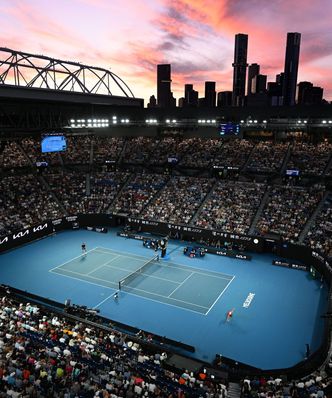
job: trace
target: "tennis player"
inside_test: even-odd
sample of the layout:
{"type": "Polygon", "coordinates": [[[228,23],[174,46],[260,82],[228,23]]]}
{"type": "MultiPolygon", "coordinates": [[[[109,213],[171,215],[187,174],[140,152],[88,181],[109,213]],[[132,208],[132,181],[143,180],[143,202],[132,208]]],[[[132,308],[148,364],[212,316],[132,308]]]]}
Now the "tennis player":
{"type": "Polygon", "coordinates": [[[86,253],[87,249],[86,251],[86,244],[83,242],[81,246],[82,252],[82,253],[86,253]]]}
{"type": "Polygon", "coordinates": [[[226,317],[226,321],[228,322],[232,319],[235,309],[236,308],[233,308],[227,312],[226,317]]]}

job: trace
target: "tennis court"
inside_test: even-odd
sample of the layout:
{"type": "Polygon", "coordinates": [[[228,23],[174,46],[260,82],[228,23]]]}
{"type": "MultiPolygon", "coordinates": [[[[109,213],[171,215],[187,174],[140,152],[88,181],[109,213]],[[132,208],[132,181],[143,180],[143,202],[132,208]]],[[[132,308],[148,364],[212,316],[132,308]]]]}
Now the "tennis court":
{"type": "MultiPolygon", "coordinates": [[[[127,294],[136,295],[165,304],[207,315],[233,280],[235,276],[188,267],[161,259],[158,261],[154,258],[150,258],[138,255],[126,253],[102,247],[96,247],[86,253],[76,257],[50,270],[50,272],[91,283],[97,285],[118,290],[120,281],[121,289],[120,300],[127,294]]],[[[112,293],[94,307],[96,308],[112,297],[112,293]]]]}

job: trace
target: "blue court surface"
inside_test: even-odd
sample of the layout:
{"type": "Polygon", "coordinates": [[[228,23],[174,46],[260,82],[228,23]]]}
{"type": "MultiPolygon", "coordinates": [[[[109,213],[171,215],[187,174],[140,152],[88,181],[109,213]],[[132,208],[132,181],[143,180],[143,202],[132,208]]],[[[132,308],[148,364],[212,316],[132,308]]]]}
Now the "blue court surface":
{"type": "Polygon", "coordinates": [[[153,260],[154,252],[142,246],[142,242],[118,237],[115,230],[105,234],[82,230],[63,232],[0,255],[0,282],[63,303],[67,299],[71,299],[72,303],[100,309],[101,315],[117,321],[195,346],[196,350],[191,356],[211,362],[217,353],[230,358],[264,369],[288,368],[305,359],[305,343],[310,344],[312,352],[318,348],[322,340],[324,321],[320,316],[326,312],[327,298],[327,287],[312,279],[307,272],[280,267],[272,265],[272,255],[254,253],[252,261],[245,261],[208,254],[202,258],[191,258],[183,256],[183,243],[171,241],[168,247],[167,259],[153,260]],[[226,312],[234,308],[234,316],[226,323],[226,312]],[[123,280],[118,300],[114,300],[113,296],[119,285],[123,280]],[[87,253],[81,254],[81,242],[87,244],[87,253]]]}

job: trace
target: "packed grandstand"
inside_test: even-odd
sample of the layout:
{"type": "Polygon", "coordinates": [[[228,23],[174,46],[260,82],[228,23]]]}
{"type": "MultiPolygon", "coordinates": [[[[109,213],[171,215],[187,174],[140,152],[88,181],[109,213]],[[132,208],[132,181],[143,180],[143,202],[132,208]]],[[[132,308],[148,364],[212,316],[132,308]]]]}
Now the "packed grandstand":
{"type": "MultiPolygon", "coordinates": [[[[317,249],[328,258],[332,258],[332,198],[330,179],[332,175],[332,144],[327,141],[314,143],[303,140],[259,141],[244,139],[184,138],[179,136],[120,138],[89,135],[67,135],[68,146],[66,152],[40,154],[40,138],[34,137],[3,139],[0,143],[0,237],[42,222],[76,214],[112,214],[203,228],[232,233],[276,238],[317,249]],[[286,170],[296,170],[298,175],[286,174],[286,170]],[[42,167],[36,167],[39,162],[44,162],[42,167]]],[[[227,397],[230,389],[228,379],[212,375],[202,370],[196,373],[166,369],[162,364],[168,354],[163,350],[148,349],[145,336],[131,337],[112,328],[99,328],[54,314],[39,306],[17,301],[8,288],[3,287],[1,292],[0,319],[0,397],[210,397],[227,397]]],[[[243,378],[239,389],[243,397],[329,397],[330,384],[328,364],[325,370],[293,382],[277,377],[243,378]]]]}

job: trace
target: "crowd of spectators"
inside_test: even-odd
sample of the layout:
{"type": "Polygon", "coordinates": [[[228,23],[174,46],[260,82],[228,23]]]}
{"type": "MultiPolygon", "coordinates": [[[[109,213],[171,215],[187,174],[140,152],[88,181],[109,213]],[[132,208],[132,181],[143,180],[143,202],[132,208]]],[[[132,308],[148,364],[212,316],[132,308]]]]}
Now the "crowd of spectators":
{"type": "Polygon", "coordinates": [[[92,152],[92,145],[93,137],[89,135],[84,136],[66,136],[67,144],[67,149],[62,154],[63,160],[65,164],[89,164],[91,160],[92,152]]]}
{"type": "Polygon", "coordinates": [[[17,142],[13,141],[0,141],[0,169],[7,169],[14,168],[25,167],[30,165],[26,157],[20,148],[17,142]]]}
{"type": "Polygon", "coordinates": [[[306,189],[299,187],[276,186],[271,188],[268,201],[264,208],[260,218],[256,226],[256,233],[262,235],[271,234],[280,236],[285,239],[296,242],[304,226],[314,211],[317,205],[322,198],[323,192],[319,189],[306,189]]]}
{"type": "Polygon", "coordinates": [[[240,169],[244,166],[249,157],[254,145],[251,141],[243,139],[236,139],[232,140],[223,142],[223,144],[221,148],[216,155],[214,160],[214,164],[220,166],[236,167],[240,169]]]}
{"type": "Polygon", "coordinates": [[[57,316],[35,305],[19,302],[8,292],[0,296],[0,397],[27,398],[31,397],[42,398],[73,398],[80,397],[125,398],[144,397],[161,398],[210,397],[223,398],[227,396],[227,386],[220,380],[216,381],[209,377],[202,371],[191,373],[186,370],[178,373],[164,369],[163,363],[167,358],[167,353],[161,350],[145,348],[140,341],[113,329],[85,325],[83,320],[72,321],[64,316],[57,316]]]}
{"type": "Polygon", "coordinates": [[[24,175],[6,176],[0,180],[0,235],[4,235],[23,228],[27,228],[40,222],[49,219],[57,218],[61,216],[62,212],[54,198],[42,185],[35,176],[31,174],[24,175]]]}
{"type": "Polygon", "coordinates": [[[330,194],[324,202],[323,207],[309,230],[305,239],[305,243],[311,247],[319,250],[324,253],[327,257],[332,258],[332,195],[330,194]]]}
{"type": "Polygon", "coordinates": [[[262,199],[266,186],[262,184],[246,183],[225,181],[221,181],[217,183],[208,199],[204,204],[196,219],[196,225],[202,228],[220,230],[232,233],[244,234],[248,233],[251,224],[262,199]]]}
{"type": "Polygon", "coordinates": [[[251,379],[247,377],[241,381],[241,398],[252,398],[256,397],[269,398],[285,397],[304,398],[325,398],[330,396],[332,384],[331,383],[331,378],[327,376],[323,377],[320,373],[317,372],[303,379],[289,382],[280,377],[272,378],[265,378],[264,376],[251,379]]]}
{"type": "Polygon", "coordinates": [[[183,151],[183,155],[180,162],[181,166],[192,168],[205,168],[212,165],[214,159],[217,155],[222,149],[223,141],[217,139],[213,139],[191,138],[184,141],[186,145],[183,151]]]}
{"type": "Polygon", "coordinates": [[[257,143],[251,155],[248,163],[246,169],[251,171],[266,172],[279,172],[283,163],[284,159],[286,155],[289,144],[287,143],[273,143],[269,141],[263,141],[258,143],[257,143]]]}
{"type": "Polygon", "coordinates": [[[118,197],[116,199],[111,208],[111,212],[116,214],[139,215],[145,207],[162,187],[166,184],[168,177],[164,175],[154,174],[135,174],[125,186],[118,197]]]}
{"type": "Polygon", "coordinates": [[[45,175],[45,179],[54,195],[57,197],[69,214],[85,213],[87,200],[86,185],[87,174],[82,172],[62,169],[51,169],[45,175]]]}
{"type": "Polygon", "coordinates": [[[109,207],[112,203],[117,195],[119,191],[128,178],[130,174],[122,172],[98,172],[90,175],[90,194],[85,199],[86,204],[85,207],[87,213],[106,213],[109,207]]]}
{"type": "Polygon", "coordinates": [[[124,143],[124,138],[120,137],[115,137],[95,136],[93,140],[93,160],[95,164],[104,164],[109,161],[117,161],[123,149],[124,143]]]}
{"type": "Polygon", "coordinates": [[[122,159],[124,163],[143,164],[149,164],[149,160],[152,152],[153,154],[155,150],[158,147],[159,141],[154,138],[150,137],[139,137],[135,138],[131,138],[126,142],[124,151],[122,159]]]}
{"type": "Polygon", "coordinates": [[[212,187],[214,180],[205,178],[184,177],[172,177],[157,197],[147,207],[142,214],[143,218],[165,222],[188,224],[196,212],[206,196],[212,187]]]}
{"type": "Polygon", "coordinates": [[[309,175],[322,175],[324,172],[329,160],[330,160],[332,149],[332,144],[326,141],[317,144],[313,144],[304,142],[295,142],[293,146],[290,158],[287,165],[287,169],[293,169],[300,170],[301,173],[309,175]]]}

